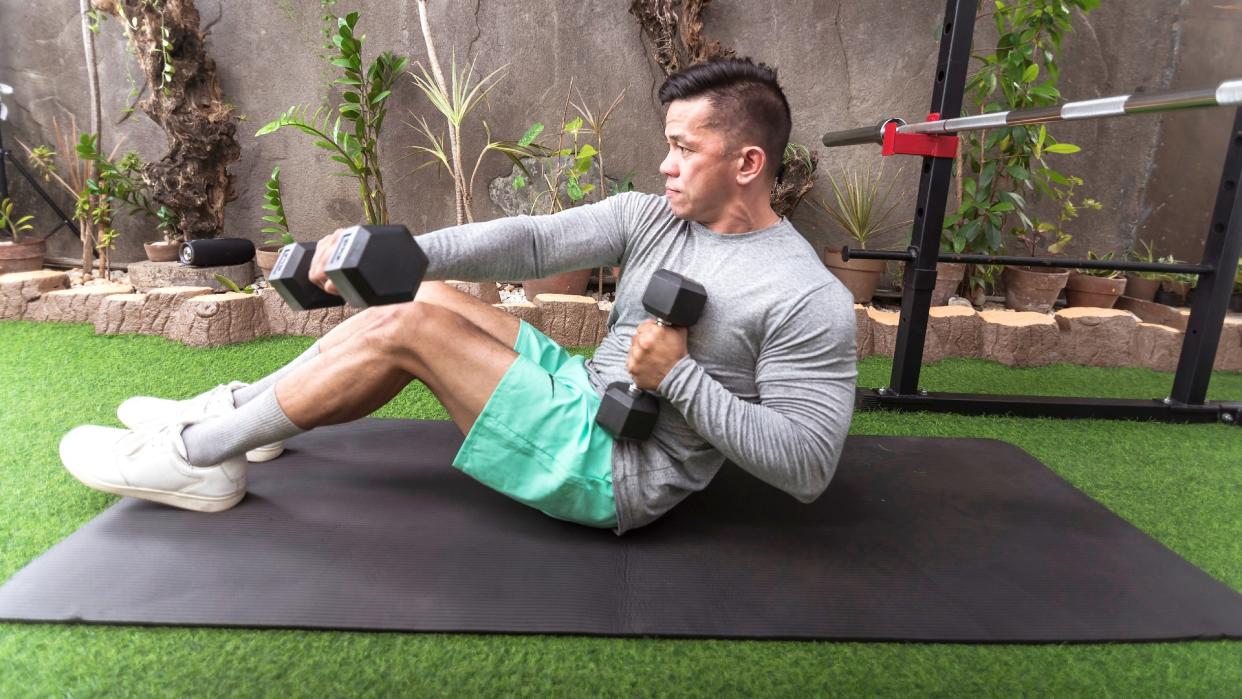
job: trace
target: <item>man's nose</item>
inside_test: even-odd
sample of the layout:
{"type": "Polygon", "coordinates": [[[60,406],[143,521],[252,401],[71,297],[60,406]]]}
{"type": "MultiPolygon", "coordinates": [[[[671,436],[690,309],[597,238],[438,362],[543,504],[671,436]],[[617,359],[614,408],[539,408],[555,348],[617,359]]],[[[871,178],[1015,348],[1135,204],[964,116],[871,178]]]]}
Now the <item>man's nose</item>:
{"type": "Polygon", "coordinates": [[[674,159],[672,153],[669,153],[660,165],[659,172],[664,175],[671,177],[676,177],[677,172],[674,159]]]}

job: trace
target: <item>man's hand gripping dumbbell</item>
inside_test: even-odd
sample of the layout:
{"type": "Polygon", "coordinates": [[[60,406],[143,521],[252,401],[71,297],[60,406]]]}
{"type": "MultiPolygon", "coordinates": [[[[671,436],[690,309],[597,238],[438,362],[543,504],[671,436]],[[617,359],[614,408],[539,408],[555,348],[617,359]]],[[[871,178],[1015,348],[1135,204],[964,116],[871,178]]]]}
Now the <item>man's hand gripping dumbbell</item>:
{"type": "MultiPolygon", "coordinates": [[[[649,438],[655,426],[659,411],[658,397],[637,387],[636,383],[614,382],[606,390],[595,420],[617,439],[642,441],[649,438]]],[[[654,274],[643,296],[643,307],[654,317],[657,324],[663,326],[689,327],[698,321],[708,297],[702,285],[679,274],[663,269],[654,274]]],[[[633,342],[640,342],[637,334],[633,342]]]]}
{"type": "Polygon", "coordinates": [[[286,245],[281,252],[267,280],[291,308],[302,310],[339,306],[346,303],[357,308],[412,301],[427,269],[428,260],[404,225],[362,225],[336,231],[318,244],[314,242],[286,245]]]}

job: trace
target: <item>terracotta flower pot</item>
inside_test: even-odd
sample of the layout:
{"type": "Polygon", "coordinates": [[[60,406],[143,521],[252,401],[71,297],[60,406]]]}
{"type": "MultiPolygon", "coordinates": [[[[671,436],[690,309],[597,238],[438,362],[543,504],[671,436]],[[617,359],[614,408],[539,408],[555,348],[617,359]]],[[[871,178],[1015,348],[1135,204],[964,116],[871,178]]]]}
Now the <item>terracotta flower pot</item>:
{"type": "Polygon", "coordinates": [[[1080,306],[1102,308],[1112,308],[1127,286],[1127,281],[1124,277],[1106,278],[1092,276],[1073,271],[1069,276],[1066,286],[1066,297],[1068,306],[1080,306]]]}
{"type": "Polygon", "coordinates": [[[1152,301],[1160,288],[1161,280],[1146,279],[1134,274],[1126,275],[1126,284],[1123,294],[1128,297],[1148,301],[1152,301]]]}
{"type": "Polygon", "coordinates": [[[280,250],[285,246],[276,244],[259,246],[256,250],[255,260],[257,265],[264,277],[268,276],[278,257],[280,250]]]}
{"type": "Polygon", "coordinates": [[[588,286],[593,268],[587,268],[553,275],[539,279],[527,280],[522,283],[523,289],[527,299],[532,302],[537,294],[557,294],[584,295],[588,286]]]}
{"type": "Polygon", "coordinates": [[[1060,292],[1066,285],[1069,275],[1069,270],[1041,269],[1026,267],[1006,266],[1001,274],[1006,290],[1006,306],[1012,310],[1046,313],[1052,309],[1060,292]]]}
{"type": "Polygon", "coordinates": [[[943,306],[955,292],[964,278],[966,265],[962,263],[939,262],[937,266],[937,274],[936,281],[931,298],[931,306],[943,306]]]}
{"type": "Polygon", "coordinates": [[[824,263],[829,269],[853,294],[855,302],[861,304],[870,302],[878,285],[881,273],[885,270],[885,260],[858,259],[842,260],[840,248],[825,248],[824,263]]]}
{"type": "Polygon", "coordinates": [[[41,239],[17,243],[6,242],[0,244],[0,274],[17,272],[36,271],[41,269],[46,250],[46,241],[41,239]]]}
{"type": "Polygon", "coordinates": [[[152,242],[144,243],[144,249],[149,261],[156,262],[170,262],[179,260],[180,242],[167,243],[163,241],[152,242]]]}

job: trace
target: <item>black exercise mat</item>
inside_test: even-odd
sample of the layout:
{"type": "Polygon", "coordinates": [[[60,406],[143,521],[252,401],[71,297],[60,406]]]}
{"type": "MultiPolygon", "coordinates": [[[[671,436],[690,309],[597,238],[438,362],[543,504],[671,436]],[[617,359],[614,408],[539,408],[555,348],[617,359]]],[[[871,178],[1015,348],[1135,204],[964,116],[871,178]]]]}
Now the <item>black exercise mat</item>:
{"type": "Polygon", "coordinates": [[[1086,497],[1016,446],[989,440],[851,437],[832,486],[814,505],[802,505],[729,465],[705,492],[691,497],[661,521],[623,536],[556,521],[484,488],[449,466],[462,437],[451,423],[368,420],[306,433],[290,441],[285,457],[251,467],[249,497],[227,514],[197,514],[126,498],[24,568],[0,589],[0,617],[5,620],[342,629],[988,642],[1120,641],[1242,638],[1242,597],[1086,497]]]}

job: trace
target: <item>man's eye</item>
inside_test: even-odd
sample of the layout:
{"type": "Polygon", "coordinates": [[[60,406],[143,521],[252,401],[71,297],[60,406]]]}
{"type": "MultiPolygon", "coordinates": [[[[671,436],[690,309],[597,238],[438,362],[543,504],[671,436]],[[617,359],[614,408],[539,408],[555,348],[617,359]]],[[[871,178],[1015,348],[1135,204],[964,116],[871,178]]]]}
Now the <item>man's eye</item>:
{"type": "Polygon", "coordinates": [[[686,146],[682,145],[678,145],[677,147],[678,147],[683,155],[687,154],[687,153],[691,152],[686,146]]]}

